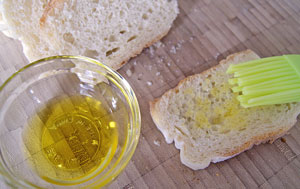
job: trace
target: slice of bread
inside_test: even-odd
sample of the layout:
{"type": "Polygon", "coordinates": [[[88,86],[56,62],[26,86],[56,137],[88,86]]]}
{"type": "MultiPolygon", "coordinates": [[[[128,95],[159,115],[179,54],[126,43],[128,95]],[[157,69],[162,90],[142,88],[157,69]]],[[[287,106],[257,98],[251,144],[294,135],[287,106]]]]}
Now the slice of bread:
{"type": "Polygon", "coordinates": [[[14,38],[20,39],[23,45],[25,55],[32,61],[49,56],[65,54],[87,56],[97,59],[115,69],[119,68],[132,57],[136,56],[146,47],[161,39],[169,30],[179,11],[178,9],[177,0],[90,0],[86,1],[70,0],[52,0],[48,1],[42,0],[2,0],[1,7],[2,19],[7,26],[8,30],[2,31],[7,35],[14,38]]]}
{"type": "Polygon", "coordinates": [[[247,50],[242,52],[231,55],[225,60],[221,61],[220,64],[204,72],[188,77],[179,83],[177,87],[168,91],[160,98],[150,102],[150,110],[153,120],[158,128],[163,134],[168,144],[169,143],[175,142],[176,148],[180,149],[180,154],[181,162],[194,170],[206,168],[211,162],[217,162],[225,160],[234,156],[250,148],[255,144],[257,145],[267,141],[272,142],[279,137],[285,134],[296,122],[297,116],[300,112],[300,103],[293,103],[278,105],[263,106],[250,108],[242,108],[236,98],[237,94],[232,92],[228,83],[230,76],[225,73],[230,64],[234,64],[260,58],[252,50],[247,50]]]}

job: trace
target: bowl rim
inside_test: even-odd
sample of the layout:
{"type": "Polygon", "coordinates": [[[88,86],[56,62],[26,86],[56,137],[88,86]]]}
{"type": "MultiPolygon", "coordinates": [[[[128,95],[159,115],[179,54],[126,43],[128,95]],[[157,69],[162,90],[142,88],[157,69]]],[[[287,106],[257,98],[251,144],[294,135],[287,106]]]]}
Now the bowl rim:
{"type": "MultiPolygon", "coordinates": [[[[108,178],[104,179],[102,183],[98,183],[94,186],[92,183],[86,186],[98,187],[101,187],[110,183],[122,172],[127,165],[131,159],[136,149],[139,140],[141,129],[141,115],[138,101],[136,96],[132,88],[126,79],[116,71],[106,65],[95,59],[83,56],[71,55],[58,55],[54,56],[51,56],[34,61],[24,66],[9,76],[0,86],[0,94],[6,86],[17,76],[24,71],[36,66],[42,64],[47,61],[59,59],[69,59],[80,60],[88,63],[92,63],[97,65],[103,68],[121,83],[121,87],[125,89],[125,91],[130,98],[126,97],[127,102],[129,103],[132,117],[132,124],[135,130],[134,136],[131,141],[131,145],[129,145],[130,149],[125,148],[125,150],[120,158],[118,158],[117,162],[109,171],[105,176],[112,171],[114,173],[108,176],[108,178]],[[124,158],[123,162],[119,169],[115,171],[113,171],[120,163],[123,157],[124,158]],[[126,156],[123,155],[127,152],[126,156]]],[[[22,179],[20,180],[16,177],[7,172],[3,165],[2,157],[1,157],[0,166],[0,178],[10,185],[10,184],[19,186],[24,187],[33,187],[40,188],[40,187],[28,181],[22,179]]],[[[66,185],[60,185],[63,186],[72,185],[68,184],[66,185]]],[[[0,150],[0,155],[2,156],[2,154],[0,150]]],[[[126,145],[128,145],[127,142],[126,140],[126,145]]],[[[124,90],[121,91],[124,93],[124,90]]]]}

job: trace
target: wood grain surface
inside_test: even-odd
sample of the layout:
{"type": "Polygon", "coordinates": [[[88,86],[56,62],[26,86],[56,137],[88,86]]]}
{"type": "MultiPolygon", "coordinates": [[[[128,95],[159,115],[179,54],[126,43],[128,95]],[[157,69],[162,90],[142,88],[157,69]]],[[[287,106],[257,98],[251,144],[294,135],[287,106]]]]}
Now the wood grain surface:
{"type": "MultiPolygon", "coordinates": [[[[272,144],[263,144],[255,147],[229,160],[211,165],[204,170],[194,171],[181,164],[178,150],[171,144],[166,144],[165,140],[154,124],[150,116],[148,102],[160,96],[169,89],[175,87],[181,79],[193,74],[199,73],[215,65],[229,54],[248,49],[254,50],[259,56],[264,57],[286,54],[300,54],[300,0],[179,0],[180,13],[168,35],[158,43],[142,52],[139,56],[130,60],[119,72],[129,81],[137,95],[140,105],[142,117],[142,128],[140,140],[134,156],[125,170],[108,188],[246,188],[300,188],[300,121],[282,139],[278,139],[272,144]]],[[[17,41],[0,34],[0,85],[4,82],[7,77],[28,63],[22,52],[22,45],[17,41]]],[[[7,187],[2,183],[0,188],[7,187]]]]}

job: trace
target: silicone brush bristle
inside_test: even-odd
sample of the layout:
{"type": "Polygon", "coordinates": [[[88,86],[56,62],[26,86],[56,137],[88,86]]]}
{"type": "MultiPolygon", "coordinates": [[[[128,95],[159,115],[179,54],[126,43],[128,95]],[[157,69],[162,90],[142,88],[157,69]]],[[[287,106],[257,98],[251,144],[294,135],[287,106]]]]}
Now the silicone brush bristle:
{"type": "Polygon", "coordinates": [[[300,101],[300,81],[299,76],[294,68],[288,61],[284,56],[276,56],[278,57],[273,57],[261,59],[239,64],[235,65],[230,65],[226,73],[233,74],[234,78],[230,79],[229,83],[235,86],[232,87],[233,92],[240,92],[238,99],[243,107],[249,107],[261,105],[273,104],[277,104],[300,101]]]}

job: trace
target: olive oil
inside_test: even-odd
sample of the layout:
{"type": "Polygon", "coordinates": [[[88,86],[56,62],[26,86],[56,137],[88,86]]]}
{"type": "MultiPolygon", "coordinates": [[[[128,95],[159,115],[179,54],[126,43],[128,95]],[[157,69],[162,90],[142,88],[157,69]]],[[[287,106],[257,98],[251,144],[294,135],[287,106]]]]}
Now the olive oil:
{"type": "Polygon", "coordinates": [[[29,130],[23,136],[27,150],[32,161],[32,166],[34,166],[40,176],[46,181],[58,184],[82,182],[93,177],[107,166],[112,159],[117,149],[118,143],[118,124],[111,110],[105,101],[100,101],[88,96],[76,95],[78,96],[67,96],[50,100],[48,104],[33,116],[28,126],[29,130]]]}

